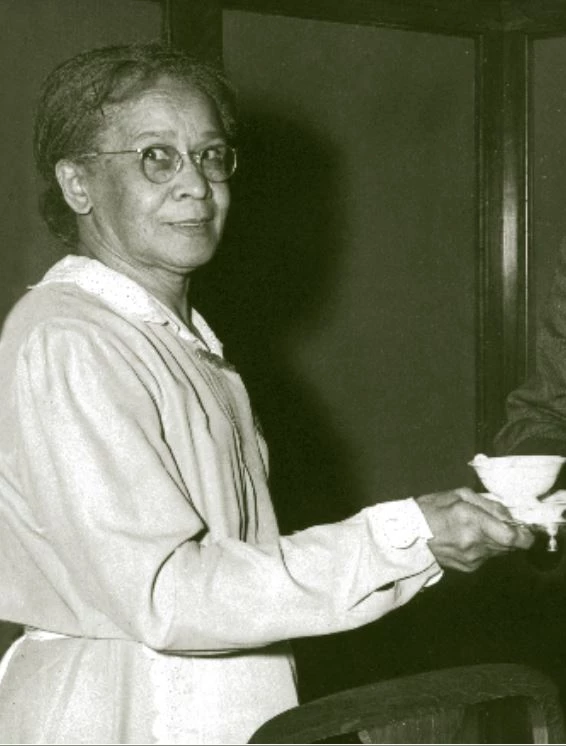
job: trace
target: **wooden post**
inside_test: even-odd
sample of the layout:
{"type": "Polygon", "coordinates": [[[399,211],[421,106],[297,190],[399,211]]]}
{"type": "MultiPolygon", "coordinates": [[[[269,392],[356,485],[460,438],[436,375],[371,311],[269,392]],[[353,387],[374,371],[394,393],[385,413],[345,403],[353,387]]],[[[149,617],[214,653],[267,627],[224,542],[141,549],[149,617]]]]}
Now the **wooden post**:
{"type": "Polygon", "coordinates": [[[530,43],[526,33],[499,31],[480,35],[477,42],[477,119],[479,216],[478,225],[478,279],[477,434],[479,450],[489,451],[493,437],[505,421],[505,397],[526,377],[528,356],[528,279],[530,238],[529,159],[529,78],[528,73],[530,43]]]}

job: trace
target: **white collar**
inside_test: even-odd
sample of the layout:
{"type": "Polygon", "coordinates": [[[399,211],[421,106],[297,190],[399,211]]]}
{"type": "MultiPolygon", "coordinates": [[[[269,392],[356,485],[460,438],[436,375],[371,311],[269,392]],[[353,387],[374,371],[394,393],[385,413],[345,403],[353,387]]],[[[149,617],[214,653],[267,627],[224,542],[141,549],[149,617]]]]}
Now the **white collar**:
{"type": "Polygon", "coordinates": [[[76,255],[68,255],[58,262],[47,272],[39,283],[30,287],[41,287],[55,283],[68,283],[76,285],[86,292],[94,295],[119,312],[140,317],[144,322],[171,326],[180,337],[193,343],[200,348],[222,357],[222,345],[204,319],[195,309],[191,309],[191,321],[201,336],[202,340],[192,332],[183,321],[135,281],[92,258],[76,255]]]}

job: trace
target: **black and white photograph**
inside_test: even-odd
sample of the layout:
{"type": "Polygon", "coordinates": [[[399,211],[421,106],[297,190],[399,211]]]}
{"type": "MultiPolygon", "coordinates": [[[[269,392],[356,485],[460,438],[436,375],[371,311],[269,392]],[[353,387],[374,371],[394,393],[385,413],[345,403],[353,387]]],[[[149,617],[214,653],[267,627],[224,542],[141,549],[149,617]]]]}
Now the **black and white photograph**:
{"type": "Polygon", "coordinates": [[[0,0],[0,744],[566,744],[566,1],[556,0],[0,0]]]}

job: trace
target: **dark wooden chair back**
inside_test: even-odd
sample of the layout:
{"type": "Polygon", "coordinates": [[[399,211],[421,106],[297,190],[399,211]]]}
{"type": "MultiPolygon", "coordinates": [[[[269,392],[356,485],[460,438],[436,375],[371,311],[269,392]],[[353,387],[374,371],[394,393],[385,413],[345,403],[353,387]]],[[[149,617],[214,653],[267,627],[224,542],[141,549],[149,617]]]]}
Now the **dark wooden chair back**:
{"type": "Polygon", "coordinates": [[[457,743],[565,743],[565,736],[562,712],[557,688],[547,676],[530,667],[516,664],[485,664],[432,671],[380,682],[336,693],[291,709],[275,717],[258,729],[249,742],[257,744],[288,743],[387,743],[392,744],[457,743]]]}

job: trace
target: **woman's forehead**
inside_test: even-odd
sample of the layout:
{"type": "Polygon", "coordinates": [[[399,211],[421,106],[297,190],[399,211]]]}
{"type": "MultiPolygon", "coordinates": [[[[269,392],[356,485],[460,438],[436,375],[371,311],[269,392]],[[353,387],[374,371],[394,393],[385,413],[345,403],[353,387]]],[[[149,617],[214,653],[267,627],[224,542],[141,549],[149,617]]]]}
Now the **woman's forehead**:
{"type": "Polygon", "coordinates": [[[187,83],[165,77],[121,102],[108,105],[104,108],[106,126],[101,127],[100,136],[114,132],[136,137],[149,131],[162,132],[172,130],[210,131],[219,134],[223,134],[223,128],[214,103],[206,93],[187,83]]]}

